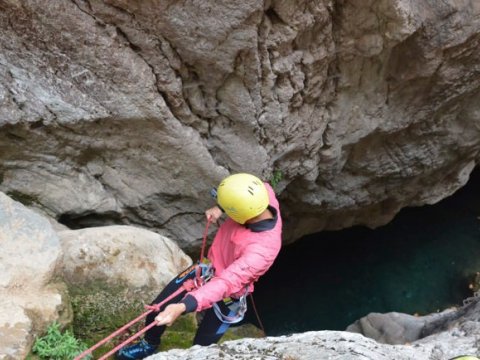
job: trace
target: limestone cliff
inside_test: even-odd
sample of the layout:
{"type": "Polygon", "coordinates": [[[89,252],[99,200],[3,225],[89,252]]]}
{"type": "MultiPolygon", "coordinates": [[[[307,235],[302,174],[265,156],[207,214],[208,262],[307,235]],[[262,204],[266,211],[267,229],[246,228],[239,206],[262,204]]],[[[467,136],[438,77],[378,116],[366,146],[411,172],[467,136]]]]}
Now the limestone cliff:
{"type": "Polygon", "coordinates": [[[463,185],[479,158],[480,133],[480,3],[475,0],[342,0],[148,1],[136,2],[120,0],[2,0],[0,6],[0,190],[74,227],[114,224],[133,224],[148,227],[176,239],[184,249],[202,236],[203,210],[212,203],[207,190],[229,172],[248,171],[268,179],[274,170],[284,174],[278,188],[286,217],[285,238],[288,242],[306,233],[361,224],[376,226],[386,223],[403,207],[437,202],[463,185]]]}

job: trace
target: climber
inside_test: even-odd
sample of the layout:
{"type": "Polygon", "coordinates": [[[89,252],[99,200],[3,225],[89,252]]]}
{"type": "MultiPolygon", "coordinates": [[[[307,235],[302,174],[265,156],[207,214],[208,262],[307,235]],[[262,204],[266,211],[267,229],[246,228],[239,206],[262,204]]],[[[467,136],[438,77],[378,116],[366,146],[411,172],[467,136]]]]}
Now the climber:
{"type": "MultiPolygon", "coordinates": [[[[207,257],[210,264],[205,273],[214,271],[214,275],[202,286],[195,289],[183,297],[180,295],[161,307],[159,313],[148,314],[146,324],[156,321],[158,326],[152,327],[138,343],[123,348],[115,355],[119,360],[142,359],[154,353],[160,345],[160,338],[166,327],[171,325],[183,313],[206,311],[194,337],[194,344],[206,346],[218,342],[230,325],[241,320],[246,310],[246,296],[253,291],[253,283],[270,268],[280,250],[282,222],[278,202],[270,185],[249,174],[242,173],[229,176],[220,183],[217,189],[211,190],[218,204],[205,212],[208,221],[217,222],[224,211],[228,217],[220,226],[215,236],[207,257]]],[[[157,304],[181,286],[184,281],[195,278],[198,267],[194,265],[180,274],[165,287],[152,304],[157,304]]]]}

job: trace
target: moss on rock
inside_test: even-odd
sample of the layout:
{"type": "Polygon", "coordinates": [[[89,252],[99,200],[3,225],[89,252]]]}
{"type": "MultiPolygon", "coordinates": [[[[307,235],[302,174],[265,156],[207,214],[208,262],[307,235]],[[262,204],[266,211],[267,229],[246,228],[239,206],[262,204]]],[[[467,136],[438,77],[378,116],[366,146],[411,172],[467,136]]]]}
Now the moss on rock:
{"type": "Polygon", "coordinates": [[[221,342],[246,338],[261,338],[265,336],[262,330],[258,328],[252,324],[248,323],[242,325],[229,328],[229,329],[222,338],[220,342],[221,342]]]}
{"type": "MultiPolygon", "coordinates": [[[[72,326],[75,336],[90,347],[144,312],[144,304],[150,301],[145,299],[145,293],[141,291],[133,291],[125,286],[111,286],[100,282],[86,286],[70,288],[70,293],[74,315],[72,326]]],[[[165,351],[176,348],[184,349],[192,346],[198,323],[195,314],[189,314],[181,317],[163,333],[160,351],[165,351]]],[[[220,341],[236,340],[246,337],[262,337],[262,332],[253,325],[248,324],[230,328],[220,341]]],[[[143,320],[111,342],[94,352],[94,357],[100,356],[145,326],[143,320]]]]}
{"type": "Polygon", "coordinates": [[[188,314],[183,316],[182,316],[170,327],[168,327],[162,337],[161,347],[160,350],[165,351],[172,349],[179,348],[183,349],[188,348],[192,346],[197,327],[197,322],[196,317],[192,314],[188,314]]]}
{"type": "MultiPolygon", "coordinates": [[[[162,337],[162,339],[160,351],[165,351],[176,348],[185,349],[190,347],[193,345],[193,341],[197,328],[197,320],[193,313],[181,317],[170,327],[165,332],[162,337]]],[[[258,338],[263,336],[263,332],[251,324],[246,324],[229,328],[220,341],[220,343],[225,341],[241,339],[247,337],[258,338]]]]}
{"type": "MultiPolygon", "coordinates": [[[[72,326],[75,336],[90,346],[101,340],[145,311],[144,306],[145,303],[140,292],[133,291],[123,286],[110,286],[100,282],[80,287],[71,287],[70,291],[72,304],[74,315],[72,326]]],[[[110,343],[93,355],[101,354],[110,349],[129,336],[130,332],[126,332],[110,343]]],[[[138,331],[144,324],[141,322],[131,328],[131,332],[138,331]]]]}

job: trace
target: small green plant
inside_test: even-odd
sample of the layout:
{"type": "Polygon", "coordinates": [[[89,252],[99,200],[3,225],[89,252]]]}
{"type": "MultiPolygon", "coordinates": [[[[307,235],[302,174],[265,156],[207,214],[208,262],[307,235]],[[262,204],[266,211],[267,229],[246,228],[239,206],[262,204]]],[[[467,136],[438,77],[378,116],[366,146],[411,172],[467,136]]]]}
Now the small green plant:
{"type": "Polygon", "coordinates": [[[272,174],[270,179],[270,183],[273,188],[275,189],[279,183],[283,178],[283,174],[281,170],[274,170],[272,174]]]}
{"type": "MultiPolygon", "coordinates": [[[[32,351],[38,355],[41,359],[58,360],[71,360],[75,358],[75,356],[79,354],[88,347],[75,338],[71,332],[67,330],[62,334],[60,330],[60,326],[56,321],[48,327],[46,335],[37,339],[32,349],[32,351]]],[[[91,359],[91,356],[87,356],[86,359],[91,359]]]]}

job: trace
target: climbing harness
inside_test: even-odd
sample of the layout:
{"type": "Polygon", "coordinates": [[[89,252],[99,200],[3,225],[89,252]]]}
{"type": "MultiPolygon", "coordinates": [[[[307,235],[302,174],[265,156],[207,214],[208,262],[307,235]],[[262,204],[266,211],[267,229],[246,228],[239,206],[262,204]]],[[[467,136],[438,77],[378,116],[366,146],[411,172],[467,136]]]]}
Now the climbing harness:
{"type": "Polygon", "coordinates": [[[214,269],[210,262],[206,259],[204,259],[203,262],[198,262],[196,266],[196,275],[194,279],[193,280],[196,287],[197,288],[198,288],[206,284],[214,275],[214,269]]]}
{"type": "Polygon", "coordinates": [[[239,300],[235,299],[227,298],[223,300],[224,304],[226,305],[229,310],[229,314],[225,315],[220,308],[220,306],[216,303],[213,304],[213,308],[214,312],[219,320],[223,323],[228,324],[234,324],[238,323],[243,320],[245,314],[247,310],[247,292],[238,299],[239,300]]]}

